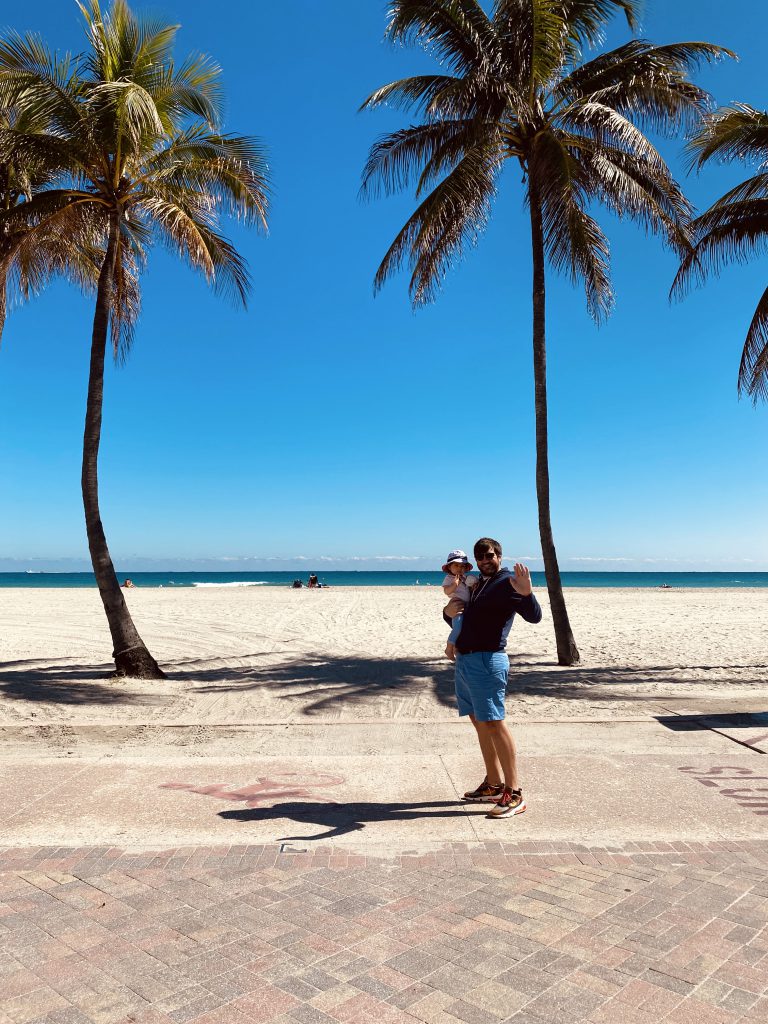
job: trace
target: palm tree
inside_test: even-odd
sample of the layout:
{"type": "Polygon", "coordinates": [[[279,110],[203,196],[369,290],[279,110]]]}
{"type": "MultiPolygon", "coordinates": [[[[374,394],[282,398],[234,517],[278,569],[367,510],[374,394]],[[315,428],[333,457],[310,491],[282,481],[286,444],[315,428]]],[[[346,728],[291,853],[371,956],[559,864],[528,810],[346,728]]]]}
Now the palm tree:
{"type": "MultiPolygon", "coordinates": [[[[742,161],[757,165],[756,173],[721,197],[692,224],[694,246],[684,257],[673,286],[673,294],[683,292],[693,276],[703,282],[710,271],[718,273],[728,261],[744,262],[764,251],[768,237],[768,112],[757,110],[745,104],[734,104],[707,115],[688,145],[692,165],[699,169],[712,158],[724,162],[742,161]]],[[[748,394],[756,405],[760,399],[768,400],[768,288],[760,298],[747,332],[737,379],[738,395],[748,394]]]]}
{"type": "Polygon", "coordinates": [[[496,0],[489,16],[478,0],[392,0],[386,35],[392,42],[417,44],[441,63],[440,72],[397,80],[371,93],[361,109],[391,104],[413,110],[420,122],[380,138],[371,149],[363,177],[363,195],[400,190],[414,180],[420,204],[389,248],[375,276],[376,290],[405,263],[411,268],[410,293],[415,306],[433,299],[448,268],[479,235],[490,217],[502,170],[510,159],[522,168],[525,199],[530,216],[533,274],[533,346],[536,435],[536,482],[541,543],[560,665],[580,660],[565,606],[551,524],[548,461],[545,320],[545,262],[585,285],[588,308],[598,322],[612,306],[608,243],[589,209],[598,201],[620,216],[631,216],[681,250],[686,243],[685,222],[692,210],[661,157],[641,129],[676,131],[708,106],[708,95],[689,80],[691,67],[727,52],[705,42],[656,46],[638,39],[584,62],[583,51],[598,44],[607,21],[619,10],[634,29],[641,0],[496,0]]]}
{"type": "Polygon", "coordinates": [[[221,134],[220,70],[207,57],[193,56],[176,65],[171,52],[178,27],[134,15],[125,0],[114,0],[108,12],[102,12],[99,0],[78,3],[84,17],[90,47],[81,58],[57,57],[37,37],[12,35],[0,44],[0,104],[18,106],[49,125],[45,132],[17,134],[15,145],[28,158],[61,168],[43,188],[3,215],[8,230],[21,234],[13,256],[19,266],[32,264],[36,245],[53,234],[75,239],[85,251],[98,252],[98,272],[85,423],[81,480],[88,541],[93,567],[112,636],[117,674],[159,679],[163,674],[136,630],[117,580],[100,517],[97,468],[101,431],[105,357],[108,337],[118,359],[129,350],[140,295],[136,284],[150,243],[158,237],[214,286],[245,303],[250,281],[244,260],[218,228],[222,211],[266,228],[268,184],[263,149],[254,138],[221,134]]]}

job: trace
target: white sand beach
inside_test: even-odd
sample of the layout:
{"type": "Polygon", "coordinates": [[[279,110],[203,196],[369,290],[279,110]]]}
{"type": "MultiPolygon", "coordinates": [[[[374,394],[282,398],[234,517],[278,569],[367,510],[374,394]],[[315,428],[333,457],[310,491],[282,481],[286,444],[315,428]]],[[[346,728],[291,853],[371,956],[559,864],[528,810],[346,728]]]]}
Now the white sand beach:
{"type": "MultiPolygon", "coordinates": [[[[71,726],[87,724],[216,724],[386,720],[433,722],[454,720],[452,667],[442,654],[447,631],[440,617],[444,599],[438,588],[344,588],[317,591],[257,588],[135,589],[125,594],[141,634],[169,676],[165,682],[111,680],[110,637],[96,589],[1,589],[0,606],[3,639],[0,669],[0,725],[71,726]]],[[[511,661],[508,713],[511,719],[624,719],[648,714],[648,702],[687,709],[693,699],[722,699],[724,709],[768,684],[768,589],[570,589],[565,594],[583,663],[571,669],[557,667],[546,592],[538,590],[545,617],[538,627],[516,620],[508,648],[511,661]]]]}

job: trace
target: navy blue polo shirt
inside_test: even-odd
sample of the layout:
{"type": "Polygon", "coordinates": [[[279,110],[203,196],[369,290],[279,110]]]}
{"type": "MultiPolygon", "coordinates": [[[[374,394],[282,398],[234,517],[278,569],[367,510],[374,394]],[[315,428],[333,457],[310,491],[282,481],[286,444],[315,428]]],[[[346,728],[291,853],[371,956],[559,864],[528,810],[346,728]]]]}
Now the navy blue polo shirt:
{"type": "Polygon", "coordinates": [[[531,623],[539,623],[542,617],[542,611],[535,595],[520,596],[509,583],[513,575],[509,569],[503,567],[493,577],[487,578],[481,576],[477,584],[472,588],[470,600],[465,608],[460,634],[455,645],[460,654],[476,652],[496,652],[505,650],[508,634],[516,614],[531,623]]]}

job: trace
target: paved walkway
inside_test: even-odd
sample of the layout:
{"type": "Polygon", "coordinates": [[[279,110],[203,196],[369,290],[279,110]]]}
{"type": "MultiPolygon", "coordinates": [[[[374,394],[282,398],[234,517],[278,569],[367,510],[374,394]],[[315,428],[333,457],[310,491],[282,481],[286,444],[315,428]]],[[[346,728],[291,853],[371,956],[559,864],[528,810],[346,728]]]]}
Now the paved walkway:
{"type": "Polygon", "coordinates": [[[133,855],[114,847],[4,850],[0,904],[2,1023],[86,1024],[118,1021],[122,1024],[242,1024],[265,1021],[283,1024],[458,1024],[535,1024],[586,1021],[596,1024],[708,1024],[766,1020],[768,1012],[768,843],[629,843],[620,850],[581,847],[576,844],[491,842],[471,848],[451,843],[437,852],[384,859],[322,847],[303,854],[272,845],[181,848],[133,855]]]}
{"type": "Polygon", "coordinates": [[[529,724],[518,730],[529,811],[518,818],[489,821],[482,807],[461,805],[456,794],[477,780],[477,757],[469,728],[423,726],[419,745],[392,742],[386,723],[369,725],[348,749],[327,724],[317,724],[311,756],[256,736],[258,755],[246,756],[249,734],[230,747],[188,749],[154,732],[151,754],[114,743],[80,745],[74,732],[48,743],[44,734],[7,749],[0,765],[0,1024],[246,1024],[459,1024],[576,1024],[727,1024],[768,1019],[768,784],[764,715],[663,717],[651,721],[529,724]]]}

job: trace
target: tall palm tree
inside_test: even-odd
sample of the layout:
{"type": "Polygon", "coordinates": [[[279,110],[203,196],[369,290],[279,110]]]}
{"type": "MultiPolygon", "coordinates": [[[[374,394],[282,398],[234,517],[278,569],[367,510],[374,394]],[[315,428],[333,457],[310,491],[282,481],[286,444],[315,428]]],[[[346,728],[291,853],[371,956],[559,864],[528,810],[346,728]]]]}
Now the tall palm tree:
{"type": "Polygon", "coordinates": [[[17,104],[31,116],[44,117],[49,127],[42,133],[18,133],[14,143],[22,154],[62,168],[41,190],[3,215],[8,230],[21,232],[14,257],[19,265],[30,265],[38,242],[54,233],[72,238],[99,255],[84,436],[81,485],[91,560],[112,635],[116,674],[158,679],[163,674],[135,628],[115,573],[100,516],[97,467],[101,432],[105,354],[109,337],[116,357],[124,357],[130,346],[139,297],[137,281],[149,244],[157,237],[205,277],[214,288],[245,302],[250,280],[244,259],[218,229],[222,212],[266,227],[268,185],[263,148],[254,138],[221,134],[220,69],[204,56],[191,56],[178,65],[171,56],[178,26],[134,15],[125,0],[114,0],[108,12],[102,12],[99,0],[78,3],[84,17],[89,47],[79,58],[53,56],[38,37],[13,35],[0,43],[0,104],[17,104]]]}
{"type": "Polygon", "coordinates": [[[545,318],[545,262],[585,285],[588,308],[597,322],[612,308],[608,242],[590,211],[596,201],[618,215],[634,218],[681,250],[686,243],[685,222],[692,210],[643,128],[676,131],[708,106],[708,95],[688,79],[693,66],[727,51],[699,41],[658,47],[638,39],[584,62],[584,50],[598,44],[607,21],[621,11],[634,29],[641,0],[496,0],[489,15],[478,0],[392,0],[386,35],[392,42],[417,44],[441,63],[438,73],[405,78],[378,89],[363,103],[363,109],[390,104],[413,110],[419,122],[380,138],[372,147],[363,176],[363,194],[390,193],[415,182],[420,204],[391,245],[375,276],[375,289],[406,263],[411,268],[410,293],[415,305],[432,300],[450,264],[477,238],[489,219],[502,170],[510,159],[522,168],[524,196],[530,215],[533,279],[533,347],[536,435],[536,482],[541,543],[560,665],[580,660],[565,606],[551,524],[548,465],[545,318]]]}
{"type": "MultiPolygon", "coordinates": [[[[691,224],[695,244],[683,259],[673,286],[673,293],[681,294],[694,277],[703,282],[710,272],[718,273],[727,262],[744,262],[764,252],[768,238],[768,111],[761,111],[744,104],[734,104],[707,115],[688,145],[692,165],[699,169],[712,159],[724,162],[742,161],[756,165],[756,173],[726,193],[691,224]]],[[[759,301],[748,329],[741,357],[737,381],[738,395],[748,394],[755,405],[760,399],[768,400],[768,288],[759,301]]]]}

